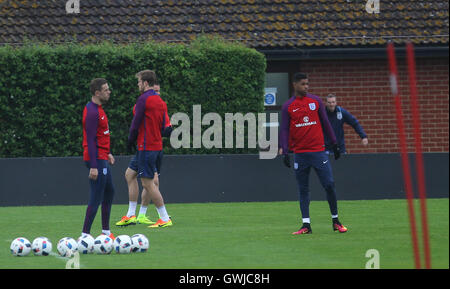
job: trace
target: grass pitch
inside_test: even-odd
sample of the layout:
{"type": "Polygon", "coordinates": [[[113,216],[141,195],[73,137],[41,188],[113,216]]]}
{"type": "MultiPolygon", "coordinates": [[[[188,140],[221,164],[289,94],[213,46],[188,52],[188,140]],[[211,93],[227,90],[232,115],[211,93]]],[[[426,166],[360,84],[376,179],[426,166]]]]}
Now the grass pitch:
{"type": "MultiPolygon", "coordinates": [[[[313,201],[310,207],[313,235],[290,235],[299,228],[300,213],[298,202],[203,203],[199,204],[166,204],[167,209],[173,220],[175,226],[151,230],[144,225],[140,225],[118,228],[113,225],[127,210],[127,205],[113,205],[111,216],[111,230],[116,235],[142,233],[149,237],[150,249],[145,253],[98,255],[80,255],[80,268],[156,268],[171,269],[206,268],[210,269],[235,268],[291,268],[295,269],[310,268],[348,268],[363,269],[369,259],[365,255],[368,249],[379,250],[381,268],[414,268],[409,222],[406,200],[372,200],[368,201],[339,201],[340,221],[349,228],[349,232],[342,234],[333,231],[327,202],[313,201]]],[[[35,256],[31,253],[25,257],[14,257],[8,248],[15,237],[24,236],[32,242],[37,236],[46,236],[52,241],[54,254],[59,239],[67,236],[77,239],[81,232],[86,206],[42,206],[38,207],[2,207],[0,223],[0,268],[64,268],[68,259],[56,256],[35,256]]],[[[429,199],[427,202],[432,263],[432,268],[449,268],[449,199],[429,199]]],[[[101,233],[100,211],[99,209],[91,231],[94,237],[101,233]]],[[[148,212],[149,217],[155,219],[156,211],[151,203],[148,212]]],[[[419,207],[416,201],[416,214],[419,219],[419,207]]],[[[420,230],[420,218],[416,223],[420,230]]]]}

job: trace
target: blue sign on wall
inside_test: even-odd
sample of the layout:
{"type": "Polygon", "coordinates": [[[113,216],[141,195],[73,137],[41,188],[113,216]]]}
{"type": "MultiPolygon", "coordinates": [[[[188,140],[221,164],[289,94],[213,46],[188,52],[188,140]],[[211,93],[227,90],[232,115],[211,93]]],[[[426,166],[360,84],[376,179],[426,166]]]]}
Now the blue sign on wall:
{"type": "Polygon", "coordinates": [[[270,87],[272,88],[265,88],[264,103],[265,106],[271,106],[276,105],[276,98],[277,88],[275,87],[276,88],[270,87]]]}

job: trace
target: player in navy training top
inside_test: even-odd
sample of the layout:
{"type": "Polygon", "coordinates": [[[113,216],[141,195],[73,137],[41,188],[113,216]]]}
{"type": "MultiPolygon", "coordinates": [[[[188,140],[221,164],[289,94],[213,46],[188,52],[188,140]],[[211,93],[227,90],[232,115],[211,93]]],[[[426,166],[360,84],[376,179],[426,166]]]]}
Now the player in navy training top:
{"type": "Polygon", "coordinates": [[[292,234],[307,234],[312,233],[310,222],[309,207],[310,202],[309,181],[309,174],[312,166],[314,168],[319,178],[320,182],[327,194],[327,198],[332,217],[332,221],[333,229],[342,232],[348,231],[338,220],[337,200],[331,166],[327,155],[325,152],[324,137],[323,132],[329,137],[334,148],[335,158],[338,159],[340,155],[336,142],[336,138],[326,115],[324,104],[318,96],[307,93],[309,85],[308,79],[306,75],[302,73],[295,73],[293,80],[293,84],[295,95],[282,105],[282,113],[280,137],[280,148],[279,153],[283,155],[283,159],[286,166],[290,167],[290,162],[288,152],[293,150],[294,154],[294,169],[299,190],[299,198],[303,224],[301,228],[292,234]]]}
{"type": "MultiPolygon", "coordinates": [[[[336,140],[339,147],[340,152],[346,154],[344,131],[343,125],[345,123],[353,127],[355,131],[360,137],[364,146],[368,146],[368,139],[366,134],[356,118],[352,114],[342,107],[337,105],[336,96],[331,94],[326,97],[326,106],[327,116],[330,123],[336,136],[336,140]]],[[[327,151],[331,153],[331,141],[325,135],[325,143],[327,151]]]]}
{"type": "Polygon", "coordinates": [[[110,134],[107,116],[102,107],[109,99],[111,91],[106,80],[102,78],[92,79],[90,86],[92,97],[85,107],[83,113],[83,157],[86,165],[89,169],[90,196],[87,208],[82,232],[82,236],[89,234],[100,203],[102,206],[101,214],[102,218],[102,233],[107,235],[114,239],[114,237],[109,228],[110,213],[114,194],[114,188],[109,164],[114,164],[115,160],[110,151],[110,134]]]}

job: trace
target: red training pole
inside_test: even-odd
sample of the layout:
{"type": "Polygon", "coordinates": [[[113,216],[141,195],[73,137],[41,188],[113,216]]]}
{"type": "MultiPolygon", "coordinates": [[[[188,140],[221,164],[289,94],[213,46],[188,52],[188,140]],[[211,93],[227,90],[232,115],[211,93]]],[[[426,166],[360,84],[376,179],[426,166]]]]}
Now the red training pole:
{"type": "Polygon", "coordinates": [[[424,166],[422,148],[420,124],[420,114],[418,108],[416,77],[416,69],[413,44],[410,42],[406,45],[407,51],[408,72],[411,98],[411,110],[413,117],[413,121],[415,145],[417,181],[421,208],[422,234],[425,254],[425,265],[427,269],[431,269],[431,260],[429,243],[428,224],[427,220],[426,197],[424,166]]]}
{"type": "Polygon", "coordinates": [[[396,62],[394,49],[394,45],[390,42],[387,47],[387,51],[390,70],[390,82],[392,93],[395,99],[396,113],[401,156],[405,188],[408,206],[411,230],[413,249],[416,270],[421,268],[419,250],[417,236],[415,217],[413,200],[414,196],[413,195],[411,175],[406,145],[405,129],[398,86],[398,75],[396,62]]]}

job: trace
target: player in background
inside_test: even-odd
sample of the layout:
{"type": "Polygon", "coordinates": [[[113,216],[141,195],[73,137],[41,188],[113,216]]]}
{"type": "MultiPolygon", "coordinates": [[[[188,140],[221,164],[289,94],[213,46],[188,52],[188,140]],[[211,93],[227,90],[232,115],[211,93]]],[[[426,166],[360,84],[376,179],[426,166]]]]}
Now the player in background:
{"type": "Polygon", "coordinates": [[[110,134],[108,120],[102,106],[109,101],[111,91],[106,80],[102,78],[97,78],[92,80],[90,84],[91,101],[84,107],[82,124],[83,126],[83,158],[89,171],[90,196],[87,208],[82,232],[82,236],[89,234],[99,206],[101,205],[102,233],[114,239],[109,227],[111,208],[114,195],[114,187],[112,181],[110,166],[114,164],[115,160],[110,150],[110,134]]]}
{"type": "Polygon", "coordinates": [[[149,194],[151,200],[155,205],[159,215],[159,219],[156,222],[148,227],[152,228],[172,226],[172,221],[167,213],[161,193],[159,189],[159,177],[163,154],[163,147],[162,136],[170,134],[171,126],[167,111],[167,105],[156,92],[152,88],[157,81],[155,72],[150,70],[143,70],[136,74],[139,90],[141,94],[136,102],[135,113],[129,132],[128,141],[128,147],[132,148],[137,141],[137,152],[136,156],[137,162],[137,171],[143,187],[149,194]]]}
{"type": "MultiPolygon", "coordinates": [[[[337,105],[336,96],[330,93],[326,98],[326,107],[328,120],[329,120],[335,134],[338,146],[341,154],[346,154],[344,131],[343,125],[345,123],[353,127],[354,131],[361,137],[363,146],[368,146],[368,139],[366,134],[356,118],[350,113],[342,107],[337,105]]],[[[332,149],[331,140],[325,134],[325,142],[326,148],[328,153],[332,153],[332,149]]]]}
{"type": "MultiPolygon", "coordinates": [[[[147,209],[150,202],[150,196],[145,188],[142,189],[141,196],[141,205],[138,216],[136,218],[136,211],[139,192],[139,188],[137,178],[138,172],[137,155],[134,155],[129,164],[128,168],[126,169],[125,176],[128,188],[129,200],[129,205],[128,210],[126,215],[121,218],[121,220],[116,223],[117,226],[121,226],[134,225],[137,223],[150,225],[155,223],[146,216],[147,209]]],[[[151,88],[158,94],[160,94],[160,85],[155,81],[155,85],[151,88]]],[[[136,105],[134,105],[133,110],[133,117],[135,114],[135,109],[136,105]]],[[[159,189],[159,183],[157,180],[156,184],[159,189]]]]}
{"type": "Polygon", "coordinates": [[[340,155],[335,136],[331,126],[326,115],[325,106],[319,97],[308,93],[309,83],[307,75],[302,73],[295,73],[293,79],[293,86],[295,95],[283,104],[280,134],[280,145],[279,154],[282,154],[284,163],[287,167],[291,167],[289,155],[289,151],[294,151],[294,169],[299,191],[299,196],[300,208],[302,215],[302,227],[297,231],[291,234],[308,234],[312,233],[309,209],[310,202],[309,177],[311,166],[315,170],[322,186],[325,189],[332,219],[332,228],[342,233],[346,232],[347,228],[342,225],[338,218],[338,214],[337,199],[332,171],[328,156],[325,152],[324,137],[324,133],[330,138],[334,151],[335,159],[338,159],[340,155]]]}

